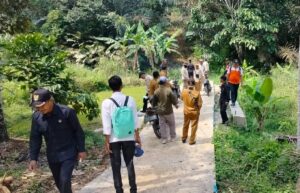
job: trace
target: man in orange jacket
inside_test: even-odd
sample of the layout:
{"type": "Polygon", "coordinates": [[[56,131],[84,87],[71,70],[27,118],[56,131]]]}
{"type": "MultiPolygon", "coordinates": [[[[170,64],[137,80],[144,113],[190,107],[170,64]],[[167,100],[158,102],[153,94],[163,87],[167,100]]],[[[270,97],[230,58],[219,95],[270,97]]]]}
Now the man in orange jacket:
{"type": "Polygon", "coordinates": [[[228,84],[230,88],[230,90],[231,106],[235,106],[235,103],[237,99],[238,95],[238,89],[240,84],[242,83],[243,79],[243,70],[240,66],[239,64],[240,64],[238,59],[235,59],[233,62],[233,66],[229,67],[227,71],[227,74],[228,84]]]}
{"type": "Polygon", "coordinates": [[[195,139],[196,137],[196,132],[198,127],[198,123],[200,114],[200,110],[203,102],[201,97],[200,92],[195,89],[195,80],[194,82],[193,80],[188,82],[188,88],[185,88],[182,92],[181,98],[184,104],[184,122],[183,127],[182,142],[185,143],[188,137],[188,133],[190,122],[191,124],[191,129],[192,127],[191,136],[189,140],[189,144],[192,145],[196,143],[195,139]]]}

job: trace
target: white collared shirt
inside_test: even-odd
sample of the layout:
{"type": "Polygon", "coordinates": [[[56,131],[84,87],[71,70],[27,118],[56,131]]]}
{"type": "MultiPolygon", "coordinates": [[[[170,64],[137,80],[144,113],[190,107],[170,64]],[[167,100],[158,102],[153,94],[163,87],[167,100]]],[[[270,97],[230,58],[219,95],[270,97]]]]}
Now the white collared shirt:
{"type": "Polygon", "coordinates": [[[199,67],[199,69],[195,69],[194,78],[195,81],[198,82],[200,81],[203,82],[205,77],[204,78],[204,73],[202,69],[199,67]],[[199,77],[196,76],[199,75],[199,77]]]}
{"type": "Polygon", "coordinates": [[[187,69],[183,66],[181,69],[182,80],[188,80],[189,78],[187,69]]]}
{"type": "Polygon", "coordinates": [[[205,72],[208,72],[209,70],[209,64],[206,60],[205,62],[204,60],[203,65],[205,69],[205,72]]]}
{"type": "MultiPolygon", "coordinates": [[[[117,107],[113,102],[113,101],[109,99],[105,99],[102,103],[101,111],[103,130],[103,134],[106,135],[110,135],[110,143],[121,141],[134,141],[134,135],[133,135],[129,137],[120,139],[115,136],[113,132],[112,125],[112,115],[115,110],[117,107]]],[[[130,96],[128,101],[127,106],[132,109],[135,121],[135,129],[139,128],[138,127],[138,123],[137,110],[136,104],[133,98],[131,97],[130,96]]],[[[123,106],[125,102],[126,97],[127,96],[120,92],[114,92],[111,97],[112,98],[121,106],[123,106]]]]}
{"type": "Polygon", "coordinates": [[[150,83],[153,78],[152,76],[148,75],[146,75],[145,78],[146,89],[146,93],[149,93],[150,83]]]}

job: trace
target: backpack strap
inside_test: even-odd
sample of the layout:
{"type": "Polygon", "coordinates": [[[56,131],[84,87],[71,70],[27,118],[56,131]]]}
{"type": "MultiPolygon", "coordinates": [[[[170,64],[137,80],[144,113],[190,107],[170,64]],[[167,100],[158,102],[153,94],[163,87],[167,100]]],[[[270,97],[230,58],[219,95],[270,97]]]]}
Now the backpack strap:
{"type": "Polygon", "coordinates": [[[112,98],[108,98],[112,101],[113,101],[114,104],[118,107],[120,107],[118,103],[112,98]]]}
{"type": "Polygon", "coordinates": [[[129,96],[126,96],[126,97],[125,101],[124,106],[128,106],[127,105],[129,99],[129,96]]]}

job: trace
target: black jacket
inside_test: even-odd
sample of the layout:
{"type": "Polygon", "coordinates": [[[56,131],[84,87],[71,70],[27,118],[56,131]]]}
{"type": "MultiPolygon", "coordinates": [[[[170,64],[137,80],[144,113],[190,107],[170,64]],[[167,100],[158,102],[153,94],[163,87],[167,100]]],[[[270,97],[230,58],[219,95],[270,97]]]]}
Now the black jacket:
{"type": "Polygon", "coordinates": [[[71,158],[75,158],[78,152],[85,152],[85,141],[84,134],[76,114],[75,110],[63,105],[54,104],[53,111],[49,114],[44,115],[39,112],[34,112],[32,119],[32,125],[30,137],[30,160],[37,160],[40,150],[42,142],[42,137],[43,135],[46,143],[48,162],[60,162],[71,158]]]}
{"type": "Polygon", "coordinates": [[[229,94],[229,88],[227,84],[223,84],[220,86],[221,92],[220,97],[219,101],[220,99],[220,103],[223,102],[221,103],[225,102],[229,102],[230,99],[229,94]]]}

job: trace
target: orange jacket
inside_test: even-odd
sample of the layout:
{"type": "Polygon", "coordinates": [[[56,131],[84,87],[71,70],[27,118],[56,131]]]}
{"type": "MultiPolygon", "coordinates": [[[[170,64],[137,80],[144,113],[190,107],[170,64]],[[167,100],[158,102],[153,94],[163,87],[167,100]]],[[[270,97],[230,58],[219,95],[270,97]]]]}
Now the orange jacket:
{"type": "Polygon", "coordinates": [[[228,82],[232,84],[240,84],[242,76],[241,68],[239,67],[235,68],[231,67],[229,67],[227,71],[228,71],[228,82]]]}

